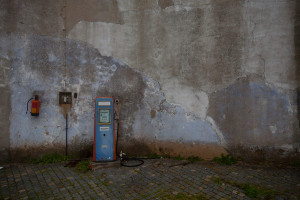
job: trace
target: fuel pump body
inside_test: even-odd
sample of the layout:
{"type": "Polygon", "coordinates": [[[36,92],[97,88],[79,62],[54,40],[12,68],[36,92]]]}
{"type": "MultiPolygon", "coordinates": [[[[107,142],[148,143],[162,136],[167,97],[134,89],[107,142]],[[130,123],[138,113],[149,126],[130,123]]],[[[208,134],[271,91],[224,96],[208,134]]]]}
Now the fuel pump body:
{"type": "Polygon", "coordinates": [[[112,97],[96,97],[95,101],[95,105],[94,128],[94,136],[93,157],[93,161],[111,161],[116,160],[116,148],[114,118],[114,102],[112,97]]]}

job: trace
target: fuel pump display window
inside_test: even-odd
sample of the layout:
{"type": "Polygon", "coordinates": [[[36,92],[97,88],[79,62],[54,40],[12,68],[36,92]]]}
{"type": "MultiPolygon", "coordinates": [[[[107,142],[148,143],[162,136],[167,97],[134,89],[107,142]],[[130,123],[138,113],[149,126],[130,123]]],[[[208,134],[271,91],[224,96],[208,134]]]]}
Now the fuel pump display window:
{"type": "Polygon", "coordinates": [[[101,124],[111,124],[111,118],[110,109],[100,109],[99,107],[99,112],[98,112],[99,114],[98,119],[98,123],[101,124]]]}
{"type": "Polygon", "coordinates": [[[98,101],[98,106],[110,106],[111,104],[111,102],[109,101],[98,101]]]}

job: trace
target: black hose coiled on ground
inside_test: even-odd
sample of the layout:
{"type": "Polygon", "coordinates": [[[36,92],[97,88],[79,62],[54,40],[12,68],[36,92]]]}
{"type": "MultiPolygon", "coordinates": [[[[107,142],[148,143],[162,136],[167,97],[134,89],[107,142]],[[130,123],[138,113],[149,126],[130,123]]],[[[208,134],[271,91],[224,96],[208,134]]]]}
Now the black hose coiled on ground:
{"type": "Polygon", "coordinates": [[[137,167],[145,163],[144,162],[144,161],[140,159],[132,158],[131,158],[121,161],[121,166],[128,167],[137,167]]]}

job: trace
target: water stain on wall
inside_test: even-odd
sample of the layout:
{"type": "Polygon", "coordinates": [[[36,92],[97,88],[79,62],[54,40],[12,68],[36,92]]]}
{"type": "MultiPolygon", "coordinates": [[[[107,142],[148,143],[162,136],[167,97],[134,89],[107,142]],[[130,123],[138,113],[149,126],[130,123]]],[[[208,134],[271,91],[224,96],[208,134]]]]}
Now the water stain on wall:
{"type": "MultiPolygon", "coordinates": [[[[11,103],[11,92],[9,83],[10,79],[10,61],[4,58],[3,58],[0,53],[0,88],[1,92],[0,99],[0,125],[1,129],[0,140],[0,162],[7,160],[10,156],[9,149],[10,151],[10,130],[9,132],[10,122],[9,118],[10,116],[10,111],[11,103]]],[[[0,42],[1,44],[1,39],[0,42]]]]}
{"type": "MultiPolygon", "coordinates": [[[[300,82],[300,2],[298,1],[296,1],[295,10],[294,33],[295,54],[295,55],[297,67],[296,70],[296,78],[298,85],[296,93],[297,92],[296,98],[297,98],[296,102],[297,106],[298,127],[300,130],[300,86],[299,88],[300,82]]],[[[299,148],[298,149],[299,151],[299,148]]]]}
{"type": "Polygon", "coordinates": [[[15,32],[33,34],[52,36],[56,36],[59,37],[63,36],[63,20],[60,16],[61,9],[63,6],[63,1],[59,0],[44,1],[41,3],[35,0],[20,1],[14,0],[2,0],[1,3],[0,31],[7,32],[15,32]],[[45,24],[45,18],[47,22],[45,24]]]}
{"type": "Polygon", "coordinates": [[[172,0],[158,0],[158,5],[162,8],[160,9],[164,9],[170,6],[173,6],[174,4],[172,0]]]}
{"type": "Polygon", "coordinates": [[[67,0],[66,3],[65,7],[66,26],[66,31],[67,33],[72,29],[74,25],[80,21],[97,22],[103,22],[119,24],[123,24],[123,21],[120,13],[118,9],[118,1],[116,0],[91,0],[87,1],[83,0],[67,0]]]}

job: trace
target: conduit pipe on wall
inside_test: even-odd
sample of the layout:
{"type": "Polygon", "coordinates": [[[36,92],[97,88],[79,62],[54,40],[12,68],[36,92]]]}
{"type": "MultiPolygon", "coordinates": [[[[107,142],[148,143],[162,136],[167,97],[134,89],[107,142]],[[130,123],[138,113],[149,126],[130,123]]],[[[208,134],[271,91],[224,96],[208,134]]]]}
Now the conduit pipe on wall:
{"type": "Polygon", "coordinates": [[[66,114],[66,145],[65,149],[66,147],[65,152],[67,158],[68,155],[68,114],[66,114]]]}

